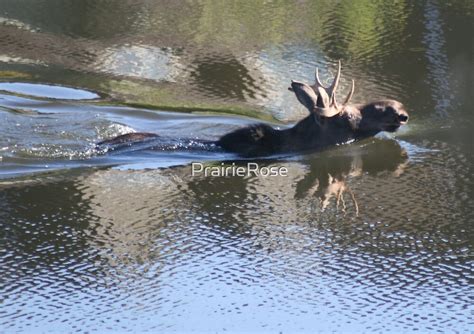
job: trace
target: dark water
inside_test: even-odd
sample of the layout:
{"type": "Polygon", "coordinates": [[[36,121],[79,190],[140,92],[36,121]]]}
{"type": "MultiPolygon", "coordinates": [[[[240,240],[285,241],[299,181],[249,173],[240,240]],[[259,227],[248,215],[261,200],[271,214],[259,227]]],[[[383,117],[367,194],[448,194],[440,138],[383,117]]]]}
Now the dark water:
{"type": "Polygon", "coordinates": [[[474,115],[471,100],[474,70],[472,37],[474,12],[472,1],[375,1],[333,2],[316,1],[260,2],[49,1],[3,0],[0,4],[0,332],[138,331],[219,332],[227,331],[278,332],[352,331],[367,332],[468,332],[472,330],[473,228],[474,215],[473,138],[474,115]],[[259,161],[264,166],[285,166],[288,177],[192,177],[190,162],[197,161],[213,167],[236,158],[215,152],[133,150],[104,156],[94,148],[97,141],[133,131],[149,131],[172,137],[213,139],[232,129],[261,119],[285,126],[305,116],[305,111],[286,88],[291,79],[311,81],[316,65],[328,80],[338,59],[343,62],[342,90],[348,89],[351,77],[356,79],[355,102],[388,97],[403,101],[410,114],[410,123],[399,132],[313,154],[259,161]]]}

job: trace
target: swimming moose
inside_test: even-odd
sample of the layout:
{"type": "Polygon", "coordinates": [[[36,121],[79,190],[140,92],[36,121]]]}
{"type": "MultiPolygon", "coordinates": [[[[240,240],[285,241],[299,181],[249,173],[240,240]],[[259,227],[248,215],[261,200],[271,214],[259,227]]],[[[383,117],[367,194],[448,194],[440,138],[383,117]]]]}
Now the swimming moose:
{"type": "MultiPolygon", "coordinates": [[[[294,92],[299,102],[307,108],[310,114],[291,128],[280,130],[263,123],[245,127],[226,134],[216,141],[200,141],[192,140],[192,142],[207,146],[214,146],[228,152],[232,152],[244,157],[260,157],[284,153],[311,151],[320,150],[333,145],[341,144],[373,136],[382,131],[394,132],[408,121],[408,115],[401,103],[394,100],[382,100],[362,105],[355,105],[349,104],[353,94],[355,85],[353,79],[351,88],[343,104],[337,102],[336,94],[341,72],[341,65],[339,61],[337,73],[331,85],[326,88],[320,81],[317,68],[315,76],[315,83],[311,85],[293,80],[289,90],[294,92]]],[[[106,145],[113,149],[118,146],[129,145],[155,138],[159,140],[159,135],[148,133],[132,133],[119,136],[113,139],[103,141],[97,145],[101,146],[106,145]]]]}

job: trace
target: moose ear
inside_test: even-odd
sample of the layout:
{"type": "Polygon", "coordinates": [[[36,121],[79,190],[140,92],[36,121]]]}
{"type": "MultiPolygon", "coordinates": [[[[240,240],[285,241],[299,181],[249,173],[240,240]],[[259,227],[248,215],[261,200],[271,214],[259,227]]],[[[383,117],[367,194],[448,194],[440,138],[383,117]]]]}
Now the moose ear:
{"type": "Polygon", "coordinates": [[[313,113],[318,103],[318,97],[312,88],[308,85],[302,82],[292,81],[290,90],[294,92],[299,102],[305,106],[311,113],[313,113]]]}

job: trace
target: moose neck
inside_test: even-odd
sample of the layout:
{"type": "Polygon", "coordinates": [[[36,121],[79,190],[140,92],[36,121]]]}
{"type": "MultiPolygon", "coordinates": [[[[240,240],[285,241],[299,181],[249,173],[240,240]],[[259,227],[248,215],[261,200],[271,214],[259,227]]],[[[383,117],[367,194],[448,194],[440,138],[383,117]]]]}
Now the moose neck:
{"type": "Polygon", "coordinates": [[[329,118],[310,115],[303,119],[290,129],[282,130],[281,134],[284,140],[282,141],[290,149],[307,149],[321,148],[332,145],[345,143],[358,137],[357,128],[352,125],[349,116],[343,113],[343,114],[329,118]]]}

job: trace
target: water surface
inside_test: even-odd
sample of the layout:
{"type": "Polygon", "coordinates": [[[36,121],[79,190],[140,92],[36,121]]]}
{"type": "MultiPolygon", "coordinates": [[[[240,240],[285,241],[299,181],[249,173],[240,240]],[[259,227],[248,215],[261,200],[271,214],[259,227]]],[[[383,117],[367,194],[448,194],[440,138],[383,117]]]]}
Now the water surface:
{"type": "Polygon", "coordinates": [[[372,2],[263,2],[235,3],[205,1],[188,3],[133,1],[114,3],[90,1],[11,1],[0,2],[0,301],[0,331],[5,332],[134,331],[187,332],[258,331],[279,332],[351,331],[370,332],[467,332],[473,327],[472,306],[474,193],[472,128],[474,121],[470,99],[473,83],[473,7],[470,1],[372,2]],[[103,154],[95,145],[98,141],[133,131],[155,132],[167,137],[214,139],[237,127],[263,120],[284,128],[307,114],[287,89],[290,79],[312,82],[315,67],[320,67],[323,80],[330,81],[339,58],[343,65],[342,92],[349,88],[351,77],[356,80],[355,102],[391,97],[403,102],[410,114],[410,123],[398,132],[311,154],[287,156],[258,161],[263,166],[285,166],[289,172],[287,177],[208,177],[191,175],[192,161],[218,167],[222,162],[246,164],[230,154],[201,151],[155,151],[144,149],[103,154]]]}

